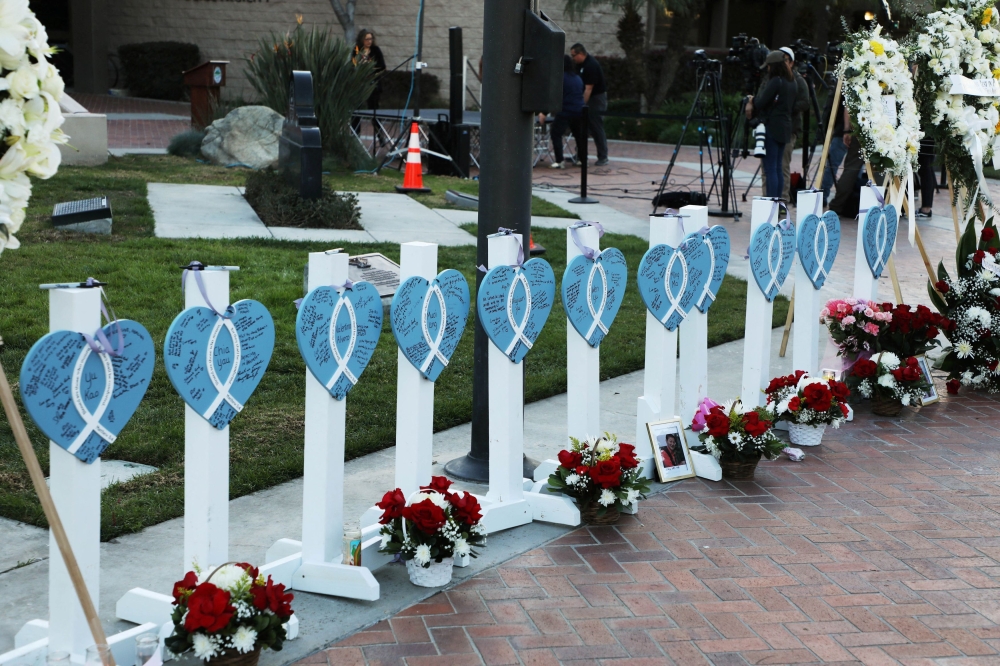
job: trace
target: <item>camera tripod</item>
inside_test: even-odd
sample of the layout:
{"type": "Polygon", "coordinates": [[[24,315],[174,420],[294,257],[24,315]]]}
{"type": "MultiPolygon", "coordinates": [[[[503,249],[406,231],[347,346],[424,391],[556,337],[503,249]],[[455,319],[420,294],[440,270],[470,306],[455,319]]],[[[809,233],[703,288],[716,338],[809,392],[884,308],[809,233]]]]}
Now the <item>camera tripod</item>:
{"type": "Polygon", "coordinates": [[[697,128],[699,135],[699,164],[701,175],[701,189],[704,194],[705,174],[705,154],[707,150],[712,182],[706,194],[706,200],[713,196],[720,174],[723,179],[718,194],[721,204],[720,210],[709,210],[709,215],[737,219],[741,216],[732,184],[733,162],[730,147],[729,119],[723,105],[721,83],[721,61],[706,59],[701,51],[702,59],[696,61],[697,67],[698,87],[690,109],[685,119],[677,142],[654,199],[653,215],[658,211],[661,196],[670,181],[670,177],[689,126],[694,121],[701,123],[697,128]],[[715,135],[721,139],[722,146],[713,147],[712,137],[708,133],[709,125],[717,128],[715,135]],[[706,113],[706,104],[711,104],[711,114],[706,113]]]}

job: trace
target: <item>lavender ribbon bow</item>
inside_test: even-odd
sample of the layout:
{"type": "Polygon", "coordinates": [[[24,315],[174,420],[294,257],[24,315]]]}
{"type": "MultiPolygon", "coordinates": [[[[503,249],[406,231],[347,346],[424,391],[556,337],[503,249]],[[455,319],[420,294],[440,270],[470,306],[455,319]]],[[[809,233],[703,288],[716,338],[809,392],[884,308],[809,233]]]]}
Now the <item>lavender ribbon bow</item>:
{"type": "Polygon", "coordinates": [[[595,249],[585,245],[580,240],[578,234],[578,229],[584,226],[592,226],[597,228],[599,234],[599,238],[604,236],[605,231],[602,225],[598,222],[581,222],[570,227],[570,232],[572,241],[580,251],[587,259],[594,260],[601,255],[601,251],[595,249]]]}

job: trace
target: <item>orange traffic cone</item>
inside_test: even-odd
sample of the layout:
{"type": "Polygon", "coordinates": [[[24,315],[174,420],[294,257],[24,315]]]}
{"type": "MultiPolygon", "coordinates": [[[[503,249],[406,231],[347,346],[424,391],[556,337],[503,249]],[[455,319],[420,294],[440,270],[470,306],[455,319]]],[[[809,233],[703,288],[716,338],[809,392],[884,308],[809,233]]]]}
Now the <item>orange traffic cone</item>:
{"type": "Polygon", "coordinates": [[[413,192],[424,193],[432,192],[430,188],[424,188],[422,181],[422,173],[421,154],[419,142],[419,132],[417,122],[413,122],[411,126],[411,130],[404,177],[404,182],[402,186],[396,186],[396,190],[401,193],[411,193],[413,192]]]}
{"type": "Polygon", "coordinates": [[[536,244],[533,239],[533,234],[529,234],[529,256],[534,256],[546,253],[546,248],[545,248],[539,244],[536,244]]]}

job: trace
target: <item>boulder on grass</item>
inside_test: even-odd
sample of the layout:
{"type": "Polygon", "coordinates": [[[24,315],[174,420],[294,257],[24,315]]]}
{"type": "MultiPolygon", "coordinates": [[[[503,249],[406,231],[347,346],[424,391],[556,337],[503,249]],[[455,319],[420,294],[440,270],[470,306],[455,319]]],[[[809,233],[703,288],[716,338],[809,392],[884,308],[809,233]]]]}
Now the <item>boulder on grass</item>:
{"type": "Polygon", "coordinates": [[[242,164],[254,169],[261,169],[277,166],[279,151],[279,138],[281,134],[284,117],[267,106],[245,106],[236,108],[225,117],[212,123],[207,129],[201,147],[202,154],[213,163],[220,165],[242,164]]]}

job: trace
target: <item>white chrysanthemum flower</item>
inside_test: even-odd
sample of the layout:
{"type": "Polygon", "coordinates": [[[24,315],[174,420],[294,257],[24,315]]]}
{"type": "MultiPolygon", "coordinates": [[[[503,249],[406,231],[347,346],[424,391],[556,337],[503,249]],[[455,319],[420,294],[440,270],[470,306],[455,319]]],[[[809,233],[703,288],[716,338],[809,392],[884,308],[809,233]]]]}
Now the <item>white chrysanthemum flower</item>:
{"type": "Polygon", "coordinates": [[[429,546],[425,544],[419,544],[416,548],[413,560],[422,566],[430,562],[431,556],[431,551],[429,546]]]}
{"type": "Polygon", "coordinates": [[[909,405],[911,401],[911,397],[909,393],[905,393],[901,396],[900,400],[901,402],[904,406],[909,406],[909,405]]]}
{"type": "Polygon", "coordinates": [[[382,533],[381,538],[380,549],[384,549],[391,541],[392,535],[388,533],[382,533]]]}
{"type": "Polygon", "coordinates": [[[973,357],[973,345],[966,341],[960,341],[955,346],[956,354],[958,358],[963,359],[973,357]]]}
{"type": "Polygon", "coordinates": [[[641,492],[633,488],[631,488],[627,491],[626,504],[630,505],[634,504],[637,500],[641,492]]]}
{"type": "Polygon", "coordinates": [[[455,554],[460,556],[464,556],[470,554],[471,548],[468,543],[464,538],[459,538],[454,542],[453,549],[455,554]]]}
{"type": "Polygon", "coordinates": [[[239,652],[243,654],[251,652],[254,648],[257,638],[257,632],[246,626],[240,626],[232,637],[231,641],[233,647],[239,652]]]}
{"type": "Polygon", "coordinates": [[[218,656],[220,652],[220,647],[216,638],[199,632],[192,635],[192,643],[194,651],[196,657],[205,661],[209,661],[213,657],[218,656]]]}
{"type": "Polygon", "coordinates": [[[878,384],[884,387],[891,388],[895,386],[896,384],[895,378],[890,374],[886,374],[882,375],[878,378],[878,384]]]}
{"type": "Polygon", "coordinates": [[[579,482],[581,477],[578,474],[575,473],[568,475],[565,481],[568,485],[574,485],[579,482]]]}
{"type": "Polygon", "coordinates": [[[215,585],[221,589],[233,592],[242,584],[248,584],[249,578],[244,569],[235,565],[225,565],[217,571],[212,570],[204,573],[199,582],[205,582],[211,574],[211,583],[215,585]]]}
{"type": "Polygon", "coordinates": [[[877,359],[879,363],[889,370],[893,370],[898,368],[900,363],[899,357],[895,354],[891,352],[882,352],[880,356],[877,359]]]}
{"type": "Polygon", "coordinates": [[[601,453],[610,452],[613,448],[613,444],[606,439],[602,439],[597,442],[596,446],[596,450],[601,453]]]}
{"type": "Polygon", "coordinates": [[[599,498],[598,503],[606,507],[614,504],[617,499],[614,493],[609,489],[603,489],[599,498]]]}

